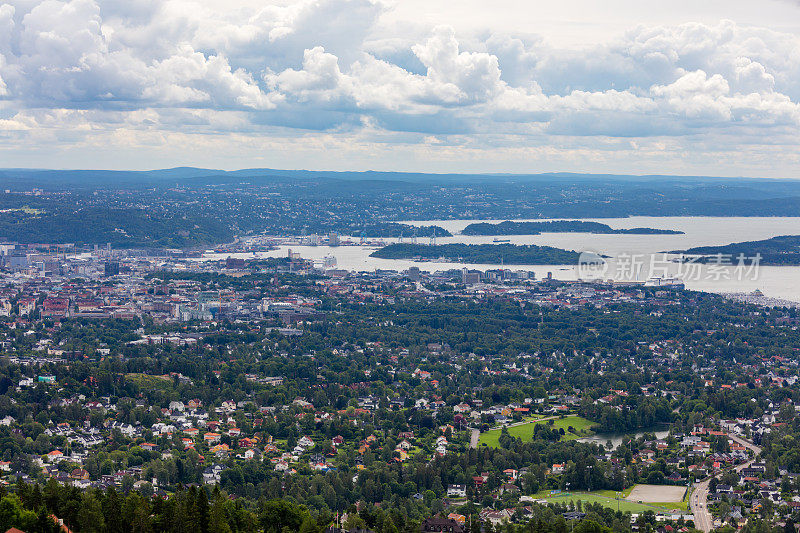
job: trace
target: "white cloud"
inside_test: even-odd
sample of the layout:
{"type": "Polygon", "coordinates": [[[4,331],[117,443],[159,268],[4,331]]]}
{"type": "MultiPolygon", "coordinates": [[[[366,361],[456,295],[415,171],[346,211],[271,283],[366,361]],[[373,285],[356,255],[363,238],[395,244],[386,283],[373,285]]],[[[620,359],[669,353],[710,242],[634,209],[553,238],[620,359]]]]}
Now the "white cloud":
{"type": "Polygon", "coordinates": [[[427,78],[434,84],[442,86],[443,92],[452,94],[456,88],[458,103],[474,103],[488,101],[502,91],[504,86],[500,79],[500,70],[497,57],[486,53],[476,52],[461,52],[453,28],[441,26],[433,29],[433,35],[424,43],[415,45],[411,48],[427,69],[427,78]]]}
{"type": "Polygon", "coordinates": [[[306,0],[285,5],[242,5],[224,10],[189,0],[23,0],[0,5],[0,116],[4,131],[55,132],[67,143],[88,133],[125,128],[161,132],[166,139],[186,126],[198,135],[257,136],[265,132],[287,138],[303,135],[359,135],[376,143],[420,142],[430,150],[456,145],[489,150],[506,143],[591,145],[596,137],[673,139],[724,136],[742,145],[761,145],[764,138],[800,134],[800,39],[796,34],[730,22],[635,26],[617,37],[582,48],[559,48],[543,37],[505,33],[491,29],[464,34],[447,25],[417,24],[411,19],[393,29],[381,21],[393,8],[374,0],[306,0]]]}
{"type": "Polygon", "coordinates": [[[300,99],[304,99],[311,93],[329,92],[338,89],[343,78],[338,63],[338,58],[334,55],[325,52],[324,47],[318,46],[304,52],[302,70],[287,69],[276,76],[270,72],[264,77],[269,87],[284,92],[298,95],[300,99]]]}
{"type": "Polygon", "coordinates": [[[756,92],[761,93],[773,91],[775,83],[775,77],[768,73],[763,65],[746,57],[738,57],[735,62],[735,85],[740,92],[756,92]]]}

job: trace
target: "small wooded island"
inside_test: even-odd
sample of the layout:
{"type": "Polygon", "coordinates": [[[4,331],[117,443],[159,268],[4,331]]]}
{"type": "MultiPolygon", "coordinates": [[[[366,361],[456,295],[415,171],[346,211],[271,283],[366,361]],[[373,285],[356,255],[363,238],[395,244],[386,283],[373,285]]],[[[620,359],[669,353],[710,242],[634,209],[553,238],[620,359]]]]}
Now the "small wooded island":
{"type": "Polygon", "coordinates": [[[711,263],[722,261],[735,265],[741,262],[750,264],[757,256],[759,264],[763,265],[784,266],[795,266],[800,265],[800,235],[790,235],[786,236],[779,236],[764,240],[733,243],[727,245],[696,247],[685,250],[676,250],[668,253],[681,254],[687,256],[682,259],[686,262],[711,263]]]}
{"type": "Polygon", "coordinates": [[[409,259],[425,261],[443,259],[454,262],[484,264],[527,265],[544,265],[577,264],[580,253],[573,251],[546,246],[502,244],[497,245],[489,244],[470,245],[466,244],[453,244],[433,245],[399,243],[386,246],[377,250],[369,256],[386,259],[409,259]]]}
{"type": "Polygon", "coordinates": [[[452,233],[442,227],[434,225],[430,226],[416,226],[400,223],[373,222],[362,226],[352,225],[350,229],[345,233],[356,237],[381,238],[416,237],[424,238],[435,237],[451,237],[452,233]]]}
{"type": "Polygon", "coordinates": [[[474,223],[469,225],[461,232],[463,235],[480,236],[507,235],[537,235],[543,233],[581,233],[614,234],[668,235],[674,235],[683,234],[683,231],[665,229],[645,228],[615,229],[605,224],[592,221],[568,220],[557,220],[555,221],[521,222],[507,221],[495,224],[489,223],[474,223]]]}

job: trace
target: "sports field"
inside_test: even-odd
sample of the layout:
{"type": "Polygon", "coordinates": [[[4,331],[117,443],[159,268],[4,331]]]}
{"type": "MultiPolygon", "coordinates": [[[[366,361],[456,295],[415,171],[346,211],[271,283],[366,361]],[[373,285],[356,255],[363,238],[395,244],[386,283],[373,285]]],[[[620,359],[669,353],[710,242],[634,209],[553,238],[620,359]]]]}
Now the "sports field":
{"type": "Polygon", "coordinates": [[[681,502],[684,498],[686,491],[686,486],[653,485],[637,484],[626,498],[627,500],[635,502],[641,501],[644,502],[681,502]]]}
{"type": "MultiPolygon", "coordinates": [[[[571,426],[577,431],[588,429],[596,424],[584,418],[577,416],[568,416],[562,419],[561,418],[553,419],[553,427],[557,429],[564,428],[565,434],[561,440],[570,440],[580,438],[580,435],[576,435],[568,432],[568,428],[571,426]]],[[[549,420],[542,420],[540,421],[532,421],[508,427],[508,431],[511,436],[520,438],[524,441],[528,441],[532,439],[535,425],[540,424],[548,424],[549,420]]],[[[501,429],[494,429],[480,434],[479,444],[491,447],[498,447],[501,433],[501,429]]]]}
{"type": "Polygon", "coordinates": [[[576,492],[552,494],[546,493],[540,493],[535,496],[553,503],[559,502],[564,503],[582,501],[586,503],[598,503],[606,507],[635,514],[650,510],[657,513],[674,509],[686,510],[686,501],[684,497],[685,487],[645,485],[637,485],[632,489],[628,489],[620,494],[620,499],[616,499],[616,492],[607,490],[592,492],[576,492]],[[648,497],[670,498],[665,502],[645,501],[640,498],[633,499],[637,495],[648,497]]]}
{"type": "Polygon", "coordinates": [[[625,512],[638,513],[642,513],[648,510],[656,512],[663,510],[655,507],[625,500],[626,499],[617,500],[612,497],[604,496],[596,493],[576,492],[569,492],[543,498],[552,503],[566,503],[573,502],[577,503],[579,500],[585,503],[598,503],[606,507],[625,512]]]}

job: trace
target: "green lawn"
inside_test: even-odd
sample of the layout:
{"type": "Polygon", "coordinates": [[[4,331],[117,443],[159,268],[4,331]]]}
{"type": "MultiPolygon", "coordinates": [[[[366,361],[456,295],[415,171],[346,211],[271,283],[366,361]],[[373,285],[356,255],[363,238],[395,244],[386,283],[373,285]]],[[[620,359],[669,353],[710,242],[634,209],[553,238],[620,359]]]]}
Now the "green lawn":
{"type": "MultiPolygon", "coordinates": [[[[692,490],[691,488],[685,495],[683,500],[678,502],[645,502],[647,506],[668,510],[678,509],[683,510],[689,510],[689,502],[692,490]]],[[[600,490],[592,492],[595,494],[608,497],[612,499],[616,497],[616,492],[612,490],[600,490]]],[[[622,491],[622,497],[627,499],[635,486],[632,486],[622,491]]]]}
{"type": "MultiPolygon", "coordinates": [[[[612,498],[615,498],[617,494],[617,491],[609,490],[599,490],[592,493],[612,498]]],[[[635,486],[630,487],[622,491],[622,497],[627,498],[632,491],[635,486]]]]}
{"type": "Polygon", "coordinates": [[[534,421],[543,418],[547,418],[547,415],[545,415],[537,413],[531,413],[533,414],[529,414],[525,419],[527,421],[534,421]]]}
{"type": "MultiPolygon", "coordinates": [[[[580,438],[580,436],[568,432],[568,427],[571,426],[577,431],[589,429],[596,424],[586,419],[575,415],[553,420],[553,426],[557,429],[564,428],[565,434],[561,440],[569,440],[580,438]]],[[[534,432],[534,428],[536,424],[548,424],[550,421],[533,421],[528,423],[522,424],[508,428],[509,435],[520,438],[524,441],[528,441],[532,439],[534,432]]],[[[484,444],[491,447],[498,447],[501,433],[501,429],[494,429],[480,434],[479,444],[484,444]]]]}
{"type": "Polygon", "coordinates": [[[152,375],[140,373],[129,373],[124,376],[129,381],[135,383],[141,388],[147,390],[156,389],[165,390],[169,390],[173,388],[173,382],[169,377],[152,375]]]}
{"type": "MultiPolygon", "coordinates": [[[[591,493],[581,492],[570,492],[572,493],[561,494],[543,497],[549,502],[556,503],[568,503],[571,501],[577,502],[578,500],[591,503],[598,503],[606,507],[624,512],[630,512],[636,514],[650,510],[656,513],[677,508],[681,508],[681,504],[677,503],[667,504],[644,504],[622,500],[617,500],[612,496],[608,496],[595,492],[591,493]]],[[[613,493],[613,491],[598,491],[604,493],[613,493]]]]}
{"type": "Polygon", "coordinates": [[[409,449],[407,453],[408,453],[409,458],[413,457],[419,454],[419,453],[423,451],[422,447],[412,446],[413,447],[409,449]]]}

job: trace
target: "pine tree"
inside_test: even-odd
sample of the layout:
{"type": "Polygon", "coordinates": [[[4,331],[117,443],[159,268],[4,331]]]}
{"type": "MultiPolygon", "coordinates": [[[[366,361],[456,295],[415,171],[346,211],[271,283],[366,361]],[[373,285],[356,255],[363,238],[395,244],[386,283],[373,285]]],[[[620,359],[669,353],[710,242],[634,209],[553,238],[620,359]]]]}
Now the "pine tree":
{"type": "Polygon", "coordinates": [[[208,525],[207,529],[208,533],[230,533],[231,529],[228,523],[228,519],[225,507],[225,502],[223,496],[218,493],[214,495],[209,515],[208,525]]]}
{"type": "Polygon", "coordinates": [[[41,506],[37,515],[36,521],[30,531],[37,533],[57,533],[60,531],[60,527],[56,521],[51,516],[45,506],[41,506]]]}
{"type": "Polygon", "coordinates": [[[102,507],[95,495],[91,493],[85,493],[81,499],[80,508],[78,512],[78,522],[81,533],[99,533],[103,531],[104,527],[104,519],[102,507]]]}
{"type": "Polygon", "coordinates": [[[150,521],[150,506],[147,500],[139,494],[135,492],[131,492],[126,499],[124,503],[122,512],[124,523],[127,523],[130,533],[149,533],[152,529],[150,521]]]}
{"type": "Polygon", "coordinates": [[[105,520],[106,529],[106,533],[123,533],[124,529],[122,519],[122,501],[119,494],[113,486],[109,488],[103,503],[103,512],[105,520]]]}
{"type": "Polygon", "coordinates": [[[206,492],[204,488],[200,488],[197,495],[196,501],[197,517],[200,527],[200,531],[203,533],[208,533],[209,529],[209,504],[206,492]]]}

